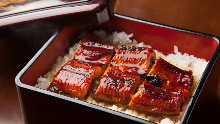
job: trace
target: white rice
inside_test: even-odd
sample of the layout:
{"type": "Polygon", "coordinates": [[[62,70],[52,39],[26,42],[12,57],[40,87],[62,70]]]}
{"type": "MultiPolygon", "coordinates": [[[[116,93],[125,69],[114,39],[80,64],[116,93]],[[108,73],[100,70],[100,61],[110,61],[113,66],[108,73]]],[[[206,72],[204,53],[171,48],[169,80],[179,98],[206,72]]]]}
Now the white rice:
{"type": "MultiPolygon", "coordinates": [[[[156,50],[155,49],[157,58],[161,57],[162,58],[176,66],[184,70],[192,70],[194,79],[194,82],[192,88],[193,93],[197,85],[208,62],[206,60],[194,57],[193,55],[190,55],[186,53],[183,54],[178,51],[178,47],[174,45],[174,54],[165,55],[162,53],[156,50]]],[[[163,124],[175,123],[179,123],[183,115],[188,104],[188,101],[187,103],[183,105],[182,110],[178,116],[171,116],[153,117],[149,115],[142,113],[140,113],[134,110],[127,109],[126,107],[119,105],[109,105],[103,102],[98,102],[96,101],[91,97],[90,96],[84,101],[104,107],[106,107],[112,110],[113,110],[126,113],[126,114],[130,115],[150,121],[163,124]]],[[[98,30],[100,31],[95,31],[94,34],[95,35],[100,39],[107,42],[117,45],[121,44],[126,45],[135,45],[141,47],[151,47],[152,46],[146,45],[142,42],[138,44],[136,40],[131,40],[133,34],[129,34],[129,35],[124,32],[114,32],[111,34],[109,34],[102,30],[98,30]]],[[[77,45],[75,45],[69,49],[69,53],[63,57],[58,57],[56,62],[52,68],[47,74],[42,77],[38,77],[38,83],[35,87],[43,89],[47,89],[50,83],[50,81],[52,77],[60,68],[63,64],[72,59],[74,52],[77,47],[77,45]]],[[[87,33],[83,33],[80,37],[84,37],[87,33]]]]}

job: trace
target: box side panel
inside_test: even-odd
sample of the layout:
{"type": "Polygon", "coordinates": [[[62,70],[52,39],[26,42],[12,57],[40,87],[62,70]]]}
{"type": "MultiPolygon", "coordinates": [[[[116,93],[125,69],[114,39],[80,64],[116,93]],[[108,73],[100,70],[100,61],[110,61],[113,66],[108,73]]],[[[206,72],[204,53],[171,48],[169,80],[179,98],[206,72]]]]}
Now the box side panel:
{"type": "Polygon", "coordinates": [[[129,20],[126,18],[119,17],[115,16],[109,22],[102,25],[97,28],[98,29],[100,28],[109,32],[116,31],[123,31],[129,34],[134,34],[133,38],[137,40],[139,42],[143,42],[146,44],[150,45],[155,49],[159,50],[159,51],[165,53],[163,54],[173,53],[174,49],[174,46],[177,46],[179,51],[183,53],[187,53],[193,55],[197,57],[206,59],[208,61],[210,60],[215,50],[218,45],[218,40],[211,37],[208,37],[194,34],[181,31],[179,31],[171,29],[172,27],[158,25],[153,24],[149,22],[145,22],[140,20],[129,20]]]}
{"type": "Polygon", "coordinates": [[[79,123],[98,123],[96,124],[103,123],[107,124],[120,123],[126,123],[133,124],[138,123],[133,121],[101,111],[88,107],[78,104],[67,101],[62,99],[58,99],[55,97],[36,92],[34,92],[30,90],[19,87],[20,98],[22,101],[22,107],[25,118],[27,124],[58,124],[79,123]]]}
{"type": "Polygon", "coordinates": [[[191,123],[211,123],[215,124],[220,123],[220,120],[218,119],[212,119],[215,118],[219,118],[220,112],[220,102],[217,100],[219,99],[217,93],[219,93],[220,88],[218,87],[220,84],[219,80],[220,70],[219,72],[220,66],[220,57],[218,54],[218,57],[207,79],[204,84],[200,94],[198,97],[193,109],[190,117],[188,122],[191,123]],[[205,119],[200,119],[203,118],[205,119]],[[207,114],[208,113],[210,114],[207,114]]]}

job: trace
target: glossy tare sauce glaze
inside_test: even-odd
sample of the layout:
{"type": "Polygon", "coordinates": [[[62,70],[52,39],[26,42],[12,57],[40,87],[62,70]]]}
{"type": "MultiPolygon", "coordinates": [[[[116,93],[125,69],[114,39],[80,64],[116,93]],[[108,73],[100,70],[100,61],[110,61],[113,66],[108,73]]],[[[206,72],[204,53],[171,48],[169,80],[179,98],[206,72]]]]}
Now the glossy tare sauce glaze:
{"type": "Polygon", "coordinates": [[[125,104],[129,102],[131,98],[131,97],[135,92],[137,87],[142,81],[140,74],[141,75],[142,75],[146,73],[151,63],[154,59],[156,55],[155,56],[155,52],[151,49],[149,48],[130,46],[118,46],[116,49],[116,53],[110,63],[110,65],[105,72],[101,78],[100,83],[100,84],[94,95],[94,97],[100,99],[104,101],[116,103],[121,103],[125,104]]]}
{"type": "Polygon", "coordinates": [[[90,95],[96,100],[113,103],[128,104],[130,108],[140,111],[163,114],[172,115],[178,114],[181,109],[182,104],[186,101],[193,81],[192,71],[185,71],[180,69],[160,58],[155,60],[156,55],[153,49],[144,47],[130,46],[121,45],[115,46],[91,37],[87,37],[79,43],[72,60],[63,65],[59,71],[53,76],[50,86],[48,90],[59,93],[80,98],[85,98],[89,91],[91,91],[90,95]],[[96,86],[91,87],[92,83],[97,79],[100,79],[98,84],[94,83],[96,86]]]}
{"type": "Polygon", "coordinates": [[[176,67],[163,59],[162,60],[161,58],[156,60],[154,65],[150,71],[149,74],[151,74],[158,75],[156,76],[160,79],[161,85],[160,87],[165,89],[169,89],[178,92],[183,92],[182,96],[184,102],[187,98],[188,93],[190,90],[190,86],[192,86],[193,80],[192,71],[188,71],[182,70],[176,67]]]}
{"type": "Polygon", "coordinates": [[[47,89],[54,92],[61,92],[66,93],[70,95],[82,98],[86,96],[88,92],[94,78],[99,77],[104,71],[115,52],[115,48],[113,45],[103,42],[91,37],[87,37],[80,42],[78,47],[72,60],[71,60],[66,64],[62,66],[62,67],[53,78],[52,81],[51,86],[47,89]]]}
{"type": "Polygon", "coordinates": [[[192,75],[192,71],[185,71],[180,69],[176,67],[164,60],[160,58],[155,61],[155,63],[150,71],[147,76],[145,81],[144,82],[140,87],[137,93],[133,96],[131,101],[129,104],[130,107],[141,111],[144,111],[152,113],[166,114],[173,115],[178,114],[181,109],[182,104],[186,101],[188,95],[190,90],[190,86],[192,85],[193,79],[192,75]]]}

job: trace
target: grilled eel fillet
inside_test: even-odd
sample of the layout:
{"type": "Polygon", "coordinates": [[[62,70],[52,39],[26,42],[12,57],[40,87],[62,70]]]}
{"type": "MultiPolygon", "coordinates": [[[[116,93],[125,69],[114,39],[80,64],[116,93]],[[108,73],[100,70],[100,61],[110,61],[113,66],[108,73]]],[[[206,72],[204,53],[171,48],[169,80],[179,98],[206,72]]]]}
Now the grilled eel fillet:
{"type": "Polygon", "coordinates": [[[185,102],[189,93],[190,87],[192,84],[193,79],[192,76],[192,71],[185,71],[180,69],[176,67],[161,58],[156,60],[154,65],[147,76],[146,79],[143,84],[141,84],[139,89],[137,93],[133,96],[131,101],[129,104],[130,107],[141,111],[146,111],[146,112],[163,114],[174,115],[178,114],[181,109],[182,104],[185,102]]]}
{"type": "Polygon", "coordinates": [[[74,58],[61,67],[61,68],[57,73],[52,79],[52,82],[48,90],[56,92],[60,92],[61,91],[70,95],[82,98],[85,97],[89,89],[94,78],[95,78],[101,75],[104,71],[111,59],[114,54],[115,50],[114,51],[115,47],[113,45],[105,43],[96,39],[91,37],[87,37],[80,42],[78,47],[73,57],[74,58]]]}
{"type": "Polygon", "coordinates": [[[112,102],[115,103],[115,102],[124,104],[129,103],[130,100],[132,95],[133,95],[136,90],[137,86],[141,83],[141,79],[140,75],[142,75],[146,73],[148,69],[155,57],[156,56],[154,50],[149,48],[138,47],[132,46],[118,46],[116,49],[116,53],[107,69],[101,78],[100,83],[94,95],[94,98],[104,101],[112,102]]]}

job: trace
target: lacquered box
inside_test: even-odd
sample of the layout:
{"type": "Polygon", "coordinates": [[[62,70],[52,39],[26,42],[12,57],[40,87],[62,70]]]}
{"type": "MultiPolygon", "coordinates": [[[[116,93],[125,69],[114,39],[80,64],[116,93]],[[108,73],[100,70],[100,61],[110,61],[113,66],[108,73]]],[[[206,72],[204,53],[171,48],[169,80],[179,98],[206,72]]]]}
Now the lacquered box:
{"type": "Polygon", "coordinates": [[[146,21],[116,14],[107,22],[93,27],[86,28],[80,27],[71,27],[65,28],[54,34],[19,73],[16,77],[15,81],[17,86],[18,91],[23,113],[26,123],[34,124],[45,123],[139,123],[153,123],[148,121],[103,107],[85,102],[72,98],[51,92],[34,87],[37,82],[37,78],[47,73],[55,62],[58,56],[63,56],[68,52],[68,48],[74,43],[79,41],[78,36],[82,31],[89,30],[97,30],[102,29],[108,32],[117,31],[123,31],[129,34],[133,33],[133,38],[139,41],[143,42],[164,53],[164,54],[173,53],[173,47],[177,46],[180,52],[190,54],[208,61],[208,64],[192,96],[180,123],[187,123],[187,122],[199,96],[206,81],[219,55],[220,51],[219,39],[214,36],[197,32],[190,31],[182,29],[164,25],[146,21]]]}
{"type": "Polygon", "coordinates": [[[102,23],[108,21],[112,14],[111,13],[113,10],[115,2],[115,0],[51,0],[22,0],[20,1],[17,0],[13,1],[0,1],[0,27],[10,25],[15,25],[17,24],[36,21],[44,22],[45,23],[49,21],[50,23],[54,25],[64,27],[62,26],[77,25],[89,25],[102,23]]]}

